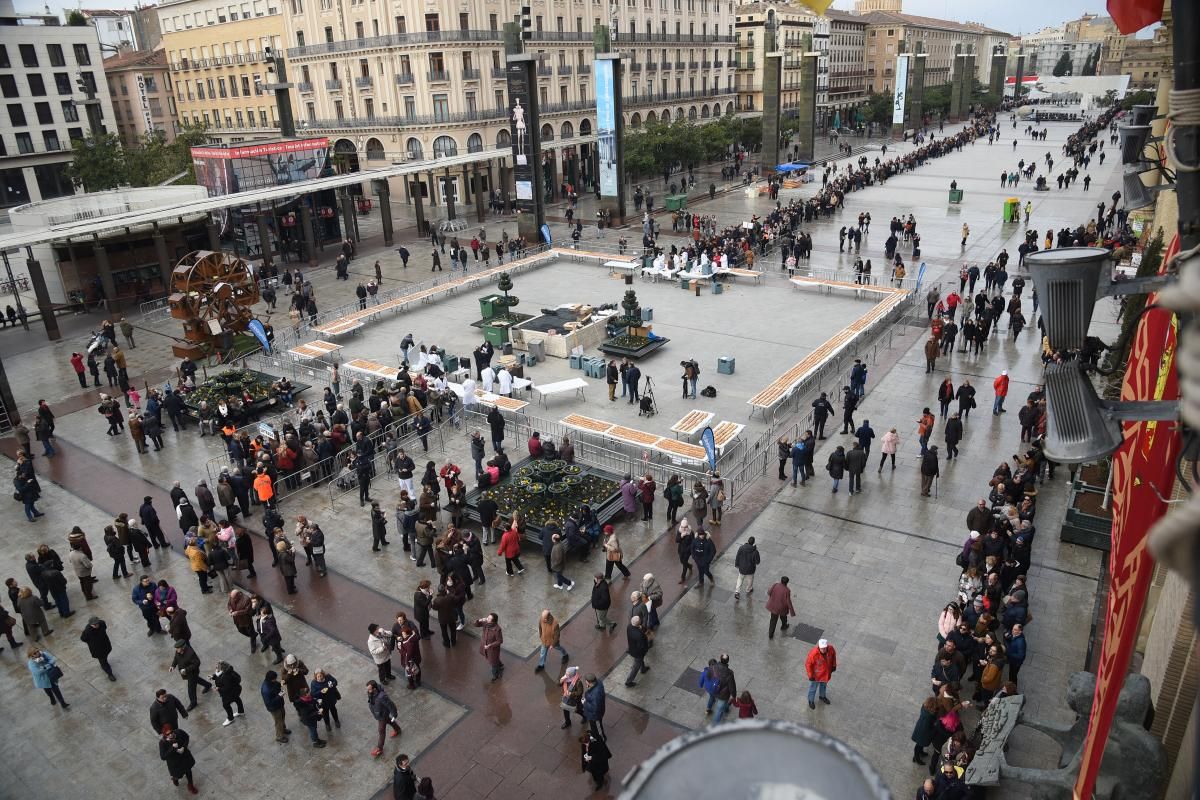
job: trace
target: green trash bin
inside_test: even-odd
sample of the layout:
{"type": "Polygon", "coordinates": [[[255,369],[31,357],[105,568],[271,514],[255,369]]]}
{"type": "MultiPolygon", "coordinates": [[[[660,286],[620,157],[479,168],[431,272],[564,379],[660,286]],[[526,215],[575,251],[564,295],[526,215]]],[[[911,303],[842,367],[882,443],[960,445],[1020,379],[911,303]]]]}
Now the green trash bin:
{"type": "Polygon", "coordinates": [[[686,206],[687,200],[687,194],[677,194],[675,195],[668,195],[665,201],[666,205],[665,206],[666,210],[673,211],[683,210],[686,206]]]}
{"type": "Polygon", "coordinates": [[[949,202],[955,204],[961,203],[963,198],[963,190],[959,189],[951,189],[949,192],[949,202]]]}
{"type": "Polygon", "coordinates": [[[507,326],[498,326],[490,325],[484,330],[485,340],[490,343],[495,347],[500,347],[509,341],[509,330],[507,326]]]}
{"type": "Polygon", "coordinates": [[[479,298],[480,309],[483,319],[491,319],[503,309],[496,307],[495,301],[501,297],[495,294],[479,298]]]}
{"type": "Polygon", "coordinates": [[[1020,221],[1020,204],[1018,199],[1014,198],[1010,198],[1005,201],[1003,209],[1003,221],[1008,223],[1020,221]]]}

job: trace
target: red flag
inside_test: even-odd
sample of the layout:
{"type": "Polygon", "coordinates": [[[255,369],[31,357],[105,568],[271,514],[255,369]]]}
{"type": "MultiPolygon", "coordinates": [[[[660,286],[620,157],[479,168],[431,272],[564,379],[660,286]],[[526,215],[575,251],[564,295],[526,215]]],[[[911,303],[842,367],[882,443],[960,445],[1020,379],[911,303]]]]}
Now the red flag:
{"type": "Polygon", "coordinates": [[[1108,0],[1107,7],[1109,13],[1121,33],[1128,35],[1136,32],[1162,19],[1164,0],[1108,0]]]}

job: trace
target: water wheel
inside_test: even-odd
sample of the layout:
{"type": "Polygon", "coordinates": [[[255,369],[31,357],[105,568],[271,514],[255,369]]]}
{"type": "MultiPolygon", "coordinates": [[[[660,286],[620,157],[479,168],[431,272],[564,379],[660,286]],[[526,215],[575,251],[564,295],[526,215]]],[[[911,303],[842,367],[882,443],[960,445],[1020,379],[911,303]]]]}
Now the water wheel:
{"type": "Polygon", "coordinates": [[[228,253],[201,250],[189,253],[181,259],[172,272],[171,293],[168,300],[172,318],[182,320],[186,344],[176,348],[200,353],[220,348],[220,341],[228,335],[244,332],[253,315],[251,308],[260,298],[258,285],[248,264],[241,258],[228,253]]]}

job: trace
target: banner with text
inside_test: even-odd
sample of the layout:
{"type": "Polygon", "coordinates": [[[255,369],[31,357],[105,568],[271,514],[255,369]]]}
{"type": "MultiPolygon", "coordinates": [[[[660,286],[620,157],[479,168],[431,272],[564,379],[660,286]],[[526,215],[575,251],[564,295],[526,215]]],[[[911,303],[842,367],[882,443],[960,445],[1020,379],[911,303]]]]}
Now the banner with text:
{"type": "Polygon", "coordinates": [[[897,124],[904,123],[907,90],[909,59],[908,55],[902,54],[897,57],[895,73],[896,79],[894,98],[892,123],[897,124]]]}

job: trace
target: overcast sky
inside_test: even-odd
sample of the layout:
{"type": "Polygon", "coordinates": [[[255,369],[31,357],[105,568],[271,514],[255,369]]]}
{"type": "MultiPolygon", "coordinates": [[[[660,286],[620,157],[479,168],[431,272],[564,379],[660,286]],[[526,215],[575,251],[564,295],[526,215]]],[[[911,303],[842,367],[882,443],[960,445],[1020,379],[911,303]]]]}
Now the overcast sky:
{"type": "MultiPolygon", "coordinates": [[[[904,0],[903,9],[907,13],[960,21],[973,21],[1013,34],[1029,33],[1076,18],[1084,11],[1102,15],[1106,14],[1104,0],[1084,0],[1083,4],[1075,0],[965,0],[904,0]]],[[[15,0],[18,10],[27,13],[41,12],[48,3],[52,13],[60,13],[65,8],[77,8],[81,3],[70,0],[15,0]]],[[[89,0],[81,5],[96,8],[133,8],[137,0],[89,0]]],[[[834,7],[846,10],[852,9],[853,0],[835,0],[834,7]]]]}

